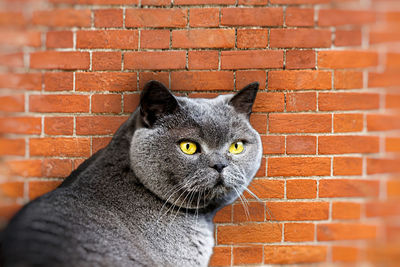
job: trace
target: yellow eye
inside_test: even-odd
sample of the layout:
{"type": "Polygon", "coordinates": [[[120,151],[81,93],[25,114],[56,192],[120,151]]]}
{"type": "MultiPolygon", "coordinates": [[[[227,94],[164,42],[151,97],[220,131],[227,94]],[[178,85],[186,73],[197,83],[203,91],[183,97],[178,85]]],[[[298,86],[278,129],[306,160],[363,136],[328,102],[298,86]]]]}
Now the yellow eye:
{"type": "Polygon", "coordinates": [[[243,142],[239,141],[232,143],[229,149],[229,152],[233,154],[240,154],[244,149],[244,147],[243,142]]]}
{"type": "Polygon", "coordinates": [[[194,154],[197,150],[197,145],[195,143],[188,141],[183,141],[180,143],[180,147],[183,153],[191,155],[194,154]]]}

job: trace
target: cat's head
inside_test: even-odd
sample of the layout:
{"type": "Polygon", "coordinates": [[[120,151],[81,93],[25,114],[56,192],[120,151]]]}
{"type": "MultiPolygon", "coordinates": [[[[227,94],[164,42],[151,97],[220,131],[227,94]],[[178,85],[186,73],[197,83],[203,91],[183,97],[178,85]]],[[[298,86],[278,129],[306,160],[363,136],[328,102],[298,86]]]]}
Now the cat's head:
{"type": "Polygon", "coordinates": [[[250,182],[259,168],[262,155],[262,147],[259,134],[253,129],[249,122],[251,111],[258,89],[258,83],[250,84],[234,95],[222,95],[213,99],[193,99],[175,96],[159,82],[151,81],[145,87],[141,95],[139,110],[140,127],[135,131],[131,142],[130,155],[132,169],[140,181],[151,191],[164,201],[185,208],[201,208],[209,205],[222,206],[232,203],[250,182]]]}

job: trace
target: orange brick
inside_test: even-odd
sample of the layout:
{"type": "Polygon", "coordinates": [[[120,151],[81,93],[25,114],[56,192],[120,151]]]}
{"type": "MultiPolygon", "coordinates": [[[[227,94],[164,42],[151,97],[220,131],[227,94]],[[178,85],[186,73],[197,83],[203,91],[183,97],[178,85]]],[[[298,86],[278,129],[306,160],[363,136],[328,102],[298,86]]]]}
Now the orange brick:
{"type": "Polygon", "coordinates": [[[112,138],[110,137],[100,137],[98,138],[92,138],[92,154],[96,153],[99,150],[106,147],[110,142],[112,138]]]}
{"type": "Polygon", "coordinates": [[[361,110],[379,109],[379,94],[371,93],[320,93],[318,101],[319,101],[319,110],[323,111],[340,110],[361,110]]]}
{"type": "Polygon", "coordinates": [[[349,219],[359,219],[361,215],[361,206],[359,203],[347,202],[334,202],[332,205],[332,219],[340,219],[344,220],[349,219]]]}
{"type": "Polygon", "coordinates": [[[41,132],[41,118],[39,117],[0,117],[0,134],[14,133],[17,134],[40,134],[41,132]]]}
{"type": "Polygon", "coordinates": [[[217,51],[189,51],[188,54],[188,68],[191,69],[218,69],[219,60],[218,56],[219,52],[217,51]]]}
{"type": "Polygon", "coordinates": [[[41,177],[42,175],[41,164],[42,164],[41,160],[33,159],[29,159],[25,160],[7,160],[6,162],[7,170],[11,176],[33,177],[41,177]]]}
{"type": "Polygon", "coordinates": [[[90,142],[89,138],[31,138],[29,141],[29,150],[31,156],[55,156],[78,157],[88,157],[90,154],[90,142]]]}
{"type": "MultiPolygon", "coordinates": [[[[248,187],[258,198],[262,199],[279,198],[283,198],[284,196],[284,181],[278,180],[256,179],[252,181],[248,187]]],[[[255,198],[253,196],[245,192],[244,195],[249,199],[255,198]]]]}
{"type": "Polygon", "coordinates": [[[89,97],[85,95],[31,95],[29,98],[29,105],[30,103],[29,110],[32,112],[51,112],[64,113],[77,112],[75,113],[82,112],[89,112],[89,97]]]}
{"type": "Polygon", "coordinates": [[[269,132],[272,133],[318,133],[331,132],[331,115],[327,114],[269,114],[269,132]]]}
{"type": "Polygon", "coordinates": [[[387,189],[387,196],[390,198],[395,199],[400,197],[400,180],[389,180],[387,183],[386,187],[387,189]]]}
{"type": "Polygon", "coordinates": [[[251,223],[244,225],[221,225],[217,226],[217,244],[228,244],[255,243],[259,243],[280,242],[282,238],[282,227],[280,224],[272,223],[251,223]]]}
{"type": "Polygon", "coordinates": [[[354,89],[363,88],[363,74],[362,72],[350,71],[335,71],[334,78],[334,85],[335,89],[354,89]]]}
{"type": "Polygon", "coordinates": [[[375,23],[376,19],[376,15],[374,11],[352,10],[325,9],[321,9],[319,12],[319,17],[318,26],[330,26],[353,25],[363,25],[373,23],[375,23]]]}
{"type": "Polygon", "coordinates": [[[94,30],[90,31],[78,31],[76,37],[77,38],[76,43],[77,48],[95,48],[118,49],[137,49],[138,45],[139,35],[137,30],[94,30]]]}
{"type": "Polygon", "coordinates": [[[176,0],[175,2],[174,0],[174,5],[209,5],[216,4],[229,5],[235,4],[235,0],[176,0]]]}
{"type": "Polygon", "coordinates": [[[262,177],[266,176],[266,160],[267,159],[263,158],[262,157],[260,167],[257,172],[255,176],[256,177],[262,177]]]}
{"type": "Polygon", "coordinates": [[[60,185],[61,181],[31,181],[28,183],[29,199],[31,199],[31,200],[36,198],[44,194],[53,190],[60,185]]]}
{"type": "Polygon", "coordinates": [[[85,69],[89,69],[90,63],[90,58],[88,52],[83,52],[61,51],[41,51],[37,52],[32,52],[30,55],[30,67],[34,69],[60,69],[69,70],[80,69],[84,70],[85,69]]]}
{"type": "Polygon", "coordinates": [[[23,197],[24,191],[24,182],[12,181],[8,182],[4,182],[0,183],[0,197],[9,197],[14,198],[23,197]]]}
{"type": "Polygon", "coordinates": [[[398,116],[396,115],[376,114],[367,114],[367,130],[370,131],[383,131],[396,130],[400,129],[400,121],[398,116]]]}
{"type": "Polygon", "coordinates": [[[174,28],[179,27],[184,27],[187,23],[187,9],[155,9],[151,8],[145,9],[136,9],[126,9],[125,27],[150,27],[159,28],[170,27],[174,28]]]}
{"type": "Polygon", "coordinates": [[[363,118],[363,114],[334,114],[334,131],[335,133],[340,132],[359,132],[363,130],[363,123],[364,125],[363,118]]]}
{"type": "Polygon", "coordinates": [[[318,89],[332,89],[332,76],[331,72],[323,71],[300,70],[298,71],[268,71],[268,89],[275,90],[295,90],[318,89]]]}
{"type": "Polygon", "coordinates": [[[0,52],[0,66],[9,67],[9,68],[18,67],[23,67],[24,65],[24,57],[23,53],[19,52],[16,53],[0,52]]]}
{"type": "Polygon", "coordinates": [[[121,66],[122,58],[121,52],[93,52],[92,55],[92,68],[94,71],[109,70],[121,70],[121,66]]]}
{"type": "Polygon", "coordinates": [[[241,222],[249,222],[247,221],[256,222],[256,221],[260,222],[264,221],[265,213],[265,203],[261,202],[248,202],[243,204],[239,198],[238,203],[237,203],[233,205],[233,221],[234,223],[241,222]]]}
{"type": "Polygon", "coordinates": [[[351,247],[335,246],[333,247],[332,248],[332,260],[335,262],[356,262],[359,258],[360,253],[359,248],[351,247]]]}
{"type": "Polygon", "coordinates": [[[368,87],[384,87],[399,86],[400,84],[400,80],[397,71],[388,71],[381,73],[369,72],[368,77],[368,87]]]}
{"type": "Polygon", "coordinates": [[[76,73],[76,90],[79,91],[133,91],[137,90],[137,73],[126,73],[104,72],[105,73],[97,72],[92,73],[88,72],[83,72],[79,73],[76,73]]]}
{"type": "Polygon", "coordinates": [[[168,30],[141,30],[140,42],[140,46],[141,48],[154,49],[164,49],[169,48],[170,42],[170,31],[168,30]]]}
{"type": "Polygon", "coordinates": [[[310,223],[285,223],[284,228],[284,240],[290,242],[296,242],[313,241],[314,239],[314,228],[315,228],[314,224],[310,223]]]}
{"type": "Polygon", "coordinates": [[[286,9],[286,25],[289,26],[296,26],[305,27],[314,26],[314,9],[304,8],[300,8],[290,7],[286,9]]]}
{"type": "Polygon", "coordinates": [[[285,158],[268,158],[268,168],[267,172],[269,177],[276,176],[325,176],[330,175],[331,162],[330,158],[314,157],[289,157],[285,158]]]}
{"type": "Polygon", "coordinates": [[[362,35],[361,30],[336,30],[335,35],[335,40],[334,42],[335,46],[361,46],[362,42],[362,35]]]}
{"type": "Polygon", "coordinates": [[[123,10],[121,9],[101,9],[97,10],[94,10],[94,23],[95,27],[122,27],[123,25],[123,10]]]}
{"type": "Polygon", "coordinates": [[[254,245],[255,246],[249,246],[243,247],[245,246],[235,247],[233,249],[233,264],[235,265],[250,264],[262,264],[263,252],[263,247],[259,245],[258,246],[254,245]]]}
{"type": "Polygon", "coordinates": [[[375,136],[320,136],[318,140],[318,150],[319,154],[335,154],[358,153],[375,153],[379,152],[379,137],[375,136]]]}
{"type": "Polygon", "coordinates": [[[330,179],[328,180],[320,180],[319,185],[319,197],[364,197],[377,197],[379,194],[379,181],[367,180],[362,180],[340,179],[330,179]]]}
{"type": "Polygon", "coordinates": [[[97,95],[93,95],[91,99],[92,103],[92,112],[97,113],[120,113],[121,111],[121,95],[113,94],[109,95],[101,94],[95,94],[97,95]]]}
{"type": "Polygon", "coordinates": [[[42,163],[42,168],[41,166],[42,171],[42,175],[45,177],[50,177],[55,178],[53,177],[62,178],[66,177],[71,173],[72,169],[72,160],[68,159],[44,159],[42,163]]]}
{"type": "Polygon", "coordinates": [[[270,47],[275,48],[304,48],[327,47],[331,47],[331,31],[323,29],[270,29],[270,47]]]}
{"type": "Polygon", "coordinates": [[[358,68],[364,68],[373,67],[378,65],[378,53],[373,51],[369,51],[355,50],[351,51],[347,50],[348,51],[318,51],[318,67],[321,68],[335,69],[358,68]]]}
{"type": "Polygon", "coordinates": [[[73,117],[62,117],[56,116],[58,117],[45,117],[44,124],[44,130],[45,134],[50,135],[72,135],[73,133],[73,129],[74,121],[73,117]]]}
{"type": "Polygon", "coordinates": [[[124,55],[124,69],[139,69],[143,70],[150,69],[156,69],[160,70],[165,69],[184,69],[186,65],[186,51],[137,51],[135,52],[126,52],[124,55]]]}
{"type": "Polygon", "coordinates": [[[337,223],[333,224],[317,224],[317,241],[347,240],[370,239],[375,239],[377,230],[375,225],[368,225],[357,223],[337,223]]]}
{"type": "Polygon", "coordinates": [[[386,68],[388,69],[395,70],[399,70],[400,68],[400,53],[387,53],[386,58],[386,68]]]}
{"type": "Polygon", "coordinates": [[[391,109],[400,110],[400,94],[386,94],[385,101],[385,108],[387,109],[391,109]]]}
{"type": "Polygon", "coordinates": [[[266,71],[262,70],[238,70],[240,71],[236,71],[236,89],[239,90],[243,88],[247,85],[253,82],[258,81],[260,90],[265,89],[266,85],[266,71]]]}
{"type": "Polygon", "coordinates": [[[126,94],[122,97],[124,97],[124,112],[132,112],[136,109],[139,104],[140,96],[139,94],[126,94]]]}
{"type": "Polygon", "coordinates": [[[5,74],[0,74],[0,88],[16,89],[29,90],[41,90],[42,84],[42,75],[39,73],[3,73],[5,74]]]}
{"type": "Polygon", "coordinates": [[[264,154],[283,154],[285,151],[285,140],[284,136],[262,136],[261,139],[262,139],[263,153],[264,154]]]}
{"type": "Polygon", "coordinates": [[[316,63],[315,62],[315,52],[311,50],[290,50],[286,51],[286,68],[289,69],[311,69],[315,68],[316,63]]]}
{"type": "Polygon", "coordinates": [[[400,138],[396,137],[387,137],[385,140],[385,150],[388,152],[400,152],[400,138]]]}
{"type": "Polygon", "coordinates": [[[335,157],[333,161],[333,175],[361,175],[362,173],[362,168],[363,164],[362,162],[362,158],[358,157],[335,157]]]}
{"type": "Polygon", "coordinates": [[[216,214],[213,221],[215,223],[228,223],[232,222],[232,205],[228,205],[219,210],[216,214]]]}
{"type": "Polygon", "coordinates": [[[48,72],[44,74],[44,87],[45,91],[72,91],[73,89],[73,73],[67,72],[48,72]]]}
{"type": "Polygon", "coordinates": [[[253,68],[257,69],[272,68],[283,68],[283,51],[271,50],[242,50],[238,51],[221,51],[221,69],[244,69],[253,68]]]}
{"type": "Polygon", "coordinates": [[[288,199],[307,199],[316,198],[317,194],[317,184],[315,180],[303,179],[297,179],[295,180],[287,180],[286,183],[286,195],[288,199]]]}
{"type": "Polygon", "coordinates": [[[49,0],[50,2],[55,3],[60,3],[79,4],[86,4],[105,5],[135,5],[139,3],[139,1],[137,0],[49,0]]]}
{"type": "Polygon", "coordinates": [[[209,265],[212,266],[227,266],[231,264],[231,248],[229,247],[214,247],[213,250],[213,254],[210,259],[209,265]]]}
{"type": "Polygon", "coordinates": [[[221,25],[226,26],[279,26],[283,25],[283,8],[240,8],[234,7],[236,8],[221,8],[221,25]]]}
{"type": "Polygon", "coordinates": [[[46,35],[46,47],[49,48],[72,48],[73,46],[73,33],[70,31],[48,31],[46,35]]]}
{"type": "Polygon", "coordinates": [[[253,106],[253,111],[256,112],[275,112],[284,111],[284,95],[283,93],[259,92],[256,97],[256,99],[253,106]]]}
{"type": "Polygon", "coordinates": [[[314,136],[287,136],[286,147],[286,153],[289,154],[316,154],[316,137],[314,136]]]}
{"type": "Polygon", "coordinates": [[[191,8],[190,11],[190,16],[189,23],[191,27],[218,27],[219,23],[219,8],[191,8]]]}
{"type": "Polygon", "coordinates": [[[14,94],[10,95],[0,96],[0,111],[9,112],[24,112],[25,110],[25,98],[23,94],[14,94]]]}
{"type": "Polygon", "coordinates": [[[39,25],[53,27],[91,27],[91,11],[87,9],[53,9],[51,10],[41,10],[33,12],[32,23],[35,25],[39,25]]]}
{"type": "Polygon", "coordinates": [[[16,155],[21,156],[25,155],[25,140],[23,139],[15,139],[1,138],[0,136],[0,155],[16,155]]]}
{"type": "Polygon", "coordinates": [[[366,216],[369,217],[389,218],[391,217],[395,218],[399,216],[400,214],[400,209],[397,200],[386,200],[384,201],[378,201],[370,202],[366,204],[366,216]]]}
{"type": "Polygon", "coordinates": [[[367,174],[391,173],[399,173],[400,171],[400,159],[398,158],[393,159],[385,158],[368,158],[367,161],[367,174]]]}
{"type": "Polygon", "coordinates": [[[316,109],[316,93],[314,92],[306,92],[304,93],[287,93],[286,96],[286,110],[289,111],[315,111],[316,109]]]}
{"type": "MultiPolygon", "coordinates": [[[[305,263],[309,263],[322,262],[326,261],[327,255],[327,248],[324,246],[264,246],[264,263],[269,264],[286,264],[305,263]]],[[[279,1],[285,1],[281,0],[279,1]]]]}
{"type": "Polygon", "coordinates": [[[22,208],[22,205],[20,204],[1,204],[0,207],[0,217],[8,221],[9,220],[22,208]]]}
{"type": "Polygon", "coordinates": [[[146,83],[152,80],[156,80],[160,82],[161,82],[168,87],[169,83],[169,72],[140,72],[139,75],[139,89],[143,89],[146,83]]]}
{"type": "Polygon", "coordinates": [[[291,221],[314,220],[325,220],[329,218],[329,202],[267,202],[267,206],[270,210],[273,215],[273,219],[280,221],[291,221]]]}
{"type": "Polygon", "coordinates": [[[240,5],[264,5],[268,4],[268,0],[239,0],[238,3],[240,5]]]}
{"type": "Polygon", "coordinates": [[[141,3],[142,5],[159,6],[163,6],[170,5],[171,3],[171,1],[169,0],[142,0],[141,3]]]}
{"type": "Polygon", "coordinates": [[[193,91],[202,90],[232,90],[234,86],[233,85],[233,73],[229,71],[222,71],[200,72],[171,72],[171,90],[189,90],[193,91]]]}
{"type": "Polygon", "coordinates": [[[252,126],[257,132],[261,134],[265,134],[266,133],[267,125],[267,116],[264,114],[256,114],[252,113],[250,117],[250,122],[252,126]]]}
{"type": "Polygon", "coordinates": [[[240,48],[263,48],[267,47],[268,43],[268,31],[265,29],[238,29],[237,32],[237,47],[240,48]]]}
{"type": "Polygon", "coordinates": [[[123,123],[127,120],[127,116],[84,116],[76,118],[76,135],[100,135],[113,134],[121,125],[123,123]]]}

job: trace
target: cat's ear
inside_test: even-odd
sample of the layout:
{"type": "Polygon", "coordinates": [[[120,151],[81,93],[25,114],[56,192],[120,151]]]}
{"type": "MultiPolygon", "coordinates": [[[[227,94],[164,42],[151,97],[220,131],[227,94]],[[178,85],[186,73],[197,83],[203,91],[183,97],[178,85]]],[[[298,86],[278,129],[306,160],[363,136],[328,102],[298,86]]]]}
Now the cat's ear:
{"type": "Polygon", "coordinates": [[[141,94],[140,99],[140,113],[144,123],[149,127],[150,127],[160,118],[166,115],[171,114],[176,111],[178,107],[178,103],[176,99],[172,93],[161,83],[157,81],[149,81],[145,86],[141,94]]]}
{"type": "Polygon", "coordinates": [[[254,82],[246,86],[237,93],[230,99],[228,104],[234,107],[234,108],[238,113],[242,113],[246,115],[249,117],[252,111],[252,107],[255,100],[259,85],[259,83],[258,82],[254,82]]]}

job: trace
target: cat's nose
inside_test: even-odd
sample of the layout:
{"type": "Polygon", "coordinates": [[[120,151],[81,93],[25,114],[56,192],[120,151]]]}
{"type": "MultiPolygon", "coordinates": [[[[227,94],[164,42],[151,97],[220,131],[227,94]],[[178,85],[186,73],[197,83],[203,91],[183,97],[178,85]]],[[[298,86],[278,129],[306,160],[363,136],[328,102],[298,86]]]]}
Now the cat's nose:
{"type": "Polygon", "coordinates": [[[219,172],[220,173],[221,173],[223,169],[228,165],[225,164],[216,164],[211,168],[213,168],[219,172]]]}

